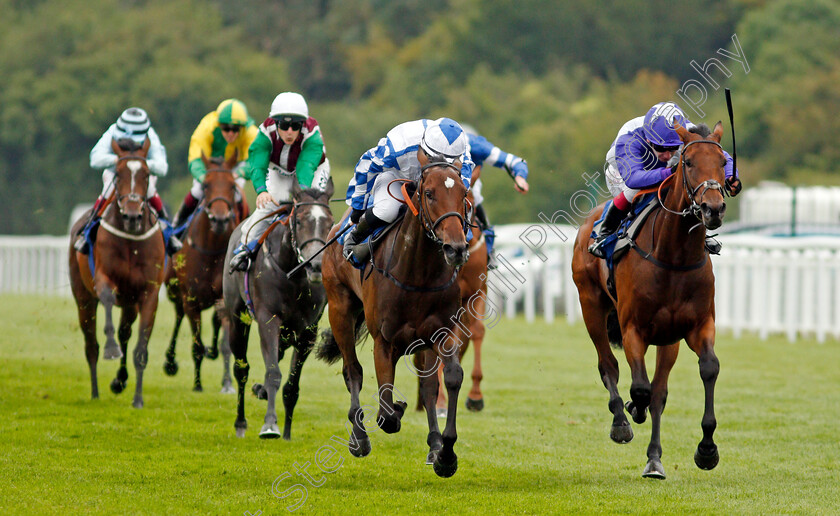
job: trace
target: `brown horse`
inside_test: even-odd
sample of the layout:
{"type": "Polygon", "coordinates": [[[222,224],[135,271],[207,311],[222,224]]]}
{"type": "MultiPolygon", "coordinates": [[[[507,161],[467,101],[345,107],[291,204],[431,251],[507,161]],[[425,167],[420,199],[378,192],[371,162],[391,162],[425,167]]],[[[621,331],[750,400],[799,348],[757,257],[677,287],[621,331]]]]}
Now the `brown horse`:
{"type": "MultiPolygon", "coordinates": [[[[458,283],[461,293],[461,308],[454,331],[460,343],[459,360],[463,360],[471,341],[473,345],[473,366],[471,376],[472,382],[470,391],[465,401],[466,408],[471,411],[481,411],[485,407],[480,385],[484,375],[481,367],[481,353],[485,330],[483,320],[486,310],[487,284],[487,248],[483,232],[474,222],[475,217],[472,217],[472,238],[469,242],[469,258],[460,271],[458,278],[458,283]]],[[[439,389],[436,406],[437,413],[441,417],[445,416],[447,403],[443,383],[443,370],[442,363],[438,370],[439,389]]],[[[422,390],[418,389],[417,411],[423,410],[422,390]]],[[[423,367],[421,354],[416,354],[414,360],[415,365],[418,369],[423,367]]],[[[478,166],[473,170],[472,185],[478,178],[482,166],[478,166]]],[[[468,201],[473,204],[472,192],[468,192],[468,201]]]]}
{"type": "Polygon", "coordinates": [[[636,423],[644,423],[649,408],[652,421],[651,439],[647,451],[648,461],[643,473],[645,477],[666,478],[661,461],[660,420],[667,397],[667,379],[677,357],[681,338],[698,355],[700,375],[705,389],[705,408],[701,426],[704,433],[693,458],[700,469],[713,469],[720,458],[713,437],[716,424],[714,409],[714,389],[719,370],[719,362],[714,351],[715,328],[714,279],[711,263],[704,248],[705,230],[720,228],[725,211],[723,192],[725,158],[720,143],[723,127],[719,122],[711,135],[705,125],[693,128],[691,133],[678,125],[675,129],[684,143],[681,160],[665,197],[659,199],[661,207],[648,221],[638,236],[635,250],[621,260],[615,267],[616,296],[612,297],[607,288],[607,269],[604,262],[586,251],[593,225],[601,210],[595,210],[580,229],[575,242],[572,268],[586,326],[598,354],[598,368],[603,382],[610,394],[609,408],[613,415],[610,437],[617,443],[628,443],[634,436],[617,388],[619,374],[618,363],[610,348],[610,341],[622,343],[631,371],[630,401],[625,406],[636,423]],[[657,346],[656,371],[651,385],[645,366],[644,355],[649,345],[657,346]],[[621,336],[616,334],[615,319],[616,314],[621,336]]]}
{"type": "MultiPolygon", "coordinates": [[[[91,377],[91,398],[98,398],[97,366],[99,347],[96,336],[96,313],[98,302],[102,303],[106,312],[104,359],[121,359],[121,365],[110,387],[115,394],[124,390],[128,376],[126,365],[127,345],[131,335],[131,325],[140,313],[139,336],[133,357],[137,378],[133,407],[143,407],[142,388],[143,373],[148,359],[147,345],[153,328],[158,300],[158,292],[164,276],[164,241],[153,210],[148,208],[146,195],[149,181],[149,170],[145,159],[150,143],[147,139],[140,149],[130,139],[112,143],[112,148],[118,157],[116,165],[115,192],[103,214],[92,251],[95,261],[95,273],[90,270],[87,256],[77,252],[71,243],[69,251],[69,268],[72,291],[77,304],[80,326],[84,336],[91,377]],[[120,345],[115,342],[112,309],[114,305],[122,308],[118,334],[120,345]]],[[[76,235],[90,214],[86,214],[74,224],[71,235],[76,235]]]]}
{"type": "MultiPolygon", "coordinates": [[[[318,352],[319,357],[330,362],[342,357],[345,384],[352,397],[348,417],[352,425],[349,447],[352,454],[360,458],[370,453],[370,441],[363,423],[365,416],[359,400],[363,376],[355,348],[362,327],[365,323],[374,343],[374,357],[379,390],[378,426],[387,433],[399,432],[406,404],[405,399],[393,401],[395,366],[400,357],[424,350],[426,368],[421,372],[423,395],[429,427],[427,464],[433,464],[437,475],[449,478],[457,469],[457,457],[455,453],[457,400],[463,376],[457,352],[458,344],[452,342],[454,320],[461,305],[460,288],[457,283],[458,270],[468,258],[465,228],[467,190],[460,178],[460,164],[433,163],[423,166],[416,193],[405,196],[412,211],[401,220],[398,227],[387,233],[363,275],[343,259],[341,245],[328,246],[323,261],[324,285],[327,293],[331,330],[318,352]],[[444,364],[444,376],[449,400],[448,417],[442,436],[438,429],[435,407],[438,388],[437,366],[441,360],[444,364]]],[[[338,226],[331,231],[331,236],[338,232],[338,226]]]]}
{"type": "Polygon", "coordinates": [[[211,160],[202,155],[207,171],[202,185],[204,196],[184,235],[182,248],[168,263],[165,279],[168,296],[175,306],[176,318],[173,333],[164,364],[164,371],[171,376],[178,372],[178,364],[175,360],[175,349],[178,332],[185,314],[188,318],[193,336],[192,355],[195,364],[194,391],[202,391],[201,376],[201,366],[204,356],[213,359],[218,357],[219,327],[224,327],[222,338],[222,350],[224,365],[222,393],[234,393],[229,369],[230,351],[228,343],[229,325],[224,310],[218,310],[222,303],[222,278],[225,254],[230,236],[239,222],[235,196],[237,187],[233,171],[238,161],[237,151],[226,162],[218,158],[211,160]],[[206,350],[201,338],[201,312],[214,306],[212,347],[206,350]]]}

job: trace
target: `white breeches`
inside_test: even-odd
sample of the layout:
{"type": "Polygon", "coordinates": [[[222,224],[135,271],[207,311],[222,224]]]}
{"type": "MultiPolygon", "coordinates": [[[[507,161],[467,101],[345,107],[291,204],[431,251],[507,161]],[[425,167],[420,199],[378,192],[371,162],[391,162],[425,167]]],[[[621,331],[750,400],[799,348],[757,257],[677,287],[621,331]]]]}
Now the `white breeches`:
{"type": "Polygon", "coordinates": [[[373,200],[373,214],[378,218],[386,222],[392,222],[396,219],[403,204],[400,200],[404,200],[401,188],[404,183],[400,182],[391,183],[395,179],[404,179],[394,171],[389,171],[382,173],[376,177],[371,193],[373,200]],[[390,195],[388,191],[390,185],[390,195]]]}
{"type": "Polygon", "coordinates": [[[628,202],[632,202],[634,197],[639,190],[627,187],[624,180],[613,162],[608,162],[608,166],[605,172],[605,177],[608,188],[613,197],[623,193],[628,202]]]}

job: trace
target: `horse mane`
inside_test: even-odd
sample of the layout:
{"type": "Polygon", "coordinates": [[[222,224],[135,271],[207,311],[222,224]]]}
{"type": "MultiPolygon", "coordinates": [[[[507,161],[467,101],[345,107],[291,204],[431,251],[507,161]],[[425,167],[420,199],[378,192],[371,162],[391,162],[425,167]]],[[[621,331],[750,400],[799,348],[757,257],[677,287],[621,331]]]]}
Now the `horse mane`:
{"type": "Polygon", "coordinates": [[[217,157],[213,157],[209,158],[209,162],[215,165],[220,165],[224,164],[225,160],[223,156],[215,156],[217,157]]]}
{"type": "Polygon", "coordinates": [[[299,195],[307,195],[311,197],[316,199],[324,194],[324,191],[320,190],[319,188],[314,187],[310,188],[302,189],[299,195]]]}
{"type": "Polygon", "coordinates": [[[689,129],[689,132],[697,134],[704,138],[710,135],[711,131],[709,127],[704,123],[700,123],[689,129]]]}

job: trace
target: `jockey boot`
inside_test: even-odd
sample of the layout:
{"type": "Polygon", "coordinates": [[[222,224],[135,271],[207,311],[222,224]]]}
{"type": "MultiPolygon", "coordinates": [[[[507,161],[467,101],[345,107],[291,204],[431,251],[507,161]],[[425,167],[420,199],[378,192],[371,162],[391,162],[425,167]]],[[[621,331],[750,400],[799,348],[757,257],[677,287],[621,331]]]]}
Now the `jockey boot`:
{"type": "Polygon", "coordinates": [[[172,222],[173,227],[178,228],[185,222],[194,211],[198,204],[198,199],[197,201],[189,191],[181,205],[172,222]]]}
{"type": "Polygon", "coordinates": [[[98,218],[98,213],[102,206],[105,200],[101,197],[98,197],[92,209],[89,217],[84,226],[80,229],[74,244],[74,248],[79,252],[86,255],[90,252],[88,241],[85,236],[90,226],[92,226],[98,218]]]}
{"type": "Polygon", "coordinates": [[[617,208],[615,204],[611,204],[606,214],[599,230],[598,236],[594,240],[588,247],[588,251],[596,257],[604,259],[606,256],[601,246],[602,246],[606,239],[616,231],[621,223],[624,219],[626,213],[617,208]]]}
{"type": "Polygon", "coordinates": [[[478,222],[479,228],[484,234],[485,238],[485,243],[487,251],[487,266],[488,270],[495,270],[498,266],[494,251],[494,244],[495,234],[484,209],[482,203],[475,207],[475,218],[478,222]]]}
{"type": "Polygon", "coordinates": [[[369,259],[371,250],[369,245],[360,245],[374,230],[388,223],[380,219],[373,214],[372,207],[364,212],[364,214],[356,225],[345,238],[343,249],[343,255],[346,260],[352,262],[353,257],[357,263],[363,263],[369,259]]]}
{"type": "Polygon", "coordinates": [[[244,244],[241,243],[234,249],[229,266],[229,274],[231,274],[235,271],[247,271],[250,267],[253,260],[260,246],[259,240],[254,240],[244,244]]]}

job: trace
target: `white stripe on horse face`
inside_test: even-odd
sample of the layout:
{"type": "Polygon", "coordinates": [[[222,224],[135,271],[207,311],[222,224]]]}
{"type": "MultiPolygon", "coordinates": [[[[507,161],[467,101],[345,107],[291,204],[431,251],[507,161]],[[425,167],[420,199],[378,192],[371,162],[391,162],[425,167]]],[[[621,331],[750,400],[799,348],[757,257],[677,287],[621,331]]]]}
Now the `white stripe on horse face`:
{"type": "Polygon", "coordinates": [[[322,207],[318,206],[313,206],[310,212],[311,216],[316,219],[316,223],[323,219],[328,218],[328,214],[322,207]]]}
{"type": "Polygon", "coordinates": [[[142,168],[142,163],[138,160],[130,160],[125,164],[131,172],[131,191],[133,192],[135,187],[136,179],[136,173],[142,168]]]}
{"type": "Polygon", "coordinates": [[[444,184],[447,189],[451,189],[455,184],[455,180],[452,178],[450,177],[446,179],[444,184]]]}

